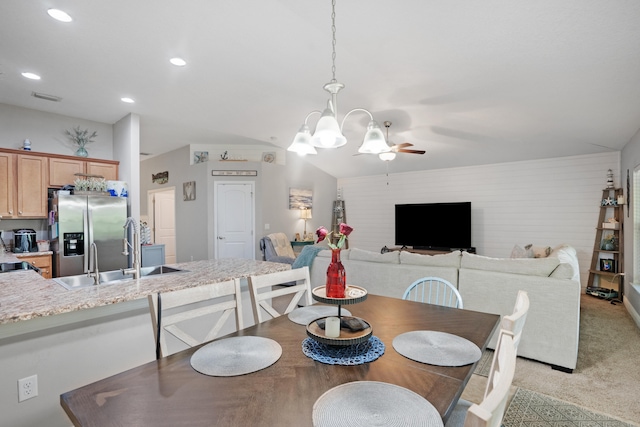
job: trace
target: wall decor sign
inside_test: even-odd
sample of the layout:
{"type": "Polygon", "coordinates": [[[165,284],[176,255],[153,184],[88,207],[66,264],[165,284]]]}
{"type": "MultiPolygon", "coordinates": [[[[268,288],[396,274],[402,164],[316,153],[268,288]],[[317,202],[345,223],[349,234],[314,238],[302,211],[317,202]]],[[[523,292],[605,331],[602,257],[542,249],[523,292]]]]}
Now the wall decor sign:
{"type": "Polygon", "coordinates": [[[212,176],[257,176],[257,170],[212,170],[211,173],[212,176]]]}
{"type": "Polygon", "coordinates": [[[290,188],[289,195],[289,209],[312,209],[312,199],[313,195],[312,190],[308,189],[290,188]]]}
{"type": "Polygon", "coordinates": [[[187,182],[183,183],[183,200],[186,201],[192,201],[196,199],[196,182],[194,181],[189,181],[191,182],[187,182]]]}
{"type": "Polygon", "coordinates": [[[152,174],[152,183],[163,184],[167,183],[168,181],[169,172],[168,171],[164,171],[156,174],[152,174]]]}
{"type": "Polygon", "coordinates": [[[209,157],[208,155],[208,151],[194,151],[194,163],[196,163],[207,162],[209,157]]]}

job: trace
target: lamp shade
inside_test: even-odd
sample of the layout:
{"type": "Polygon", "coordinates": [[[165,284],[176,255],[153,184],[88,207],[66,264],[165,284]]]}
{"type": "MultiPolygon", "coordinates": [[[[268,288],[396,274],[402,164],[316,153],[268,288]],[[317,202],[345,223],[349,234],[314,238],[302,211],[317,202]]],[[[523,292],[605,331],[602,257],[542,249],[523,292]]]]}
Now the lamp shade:
{"type": "Polygon", "coordinates": [[[303,219],[307,220],[308,219],[312,219],[312,211],[309,209],[301,209],[300,212],[300,218],[303,219]]]}
{"type": "Polygon", "coordinates": [[[384,152],[379,154],[379,158],[384,161],[390,161],[395,159],[396,155],[396,153],[391,151],[387,152],[384,152]]]}
{"type": "Polygon", "coordinates": [[[311,134],[308,125],[304,124],[300,129],[294,138],[293,143],[289,146],[287,150],[298,153],[300,155],[313,154],[317,154],[316,148],[311,145],[311,134]]]}
{"type": "Polygon", "coordinates": [[[323,148],[335,148],[340,147],[346,144],[347,140],[342,134],[334,113],[330,108],[326,108],[323,112],[321,117],[318,121],[315,132],[311,139],[311,145],[323,148]]]}
{"type": "Polygon", "coordinates": [[[375,120],[371,120],[368,125],[367,130],[362,143],[358,150],[359,153],[372,154],[377,154],[390,151],[391,149],[386,142],[382,130],[375,120]]]}

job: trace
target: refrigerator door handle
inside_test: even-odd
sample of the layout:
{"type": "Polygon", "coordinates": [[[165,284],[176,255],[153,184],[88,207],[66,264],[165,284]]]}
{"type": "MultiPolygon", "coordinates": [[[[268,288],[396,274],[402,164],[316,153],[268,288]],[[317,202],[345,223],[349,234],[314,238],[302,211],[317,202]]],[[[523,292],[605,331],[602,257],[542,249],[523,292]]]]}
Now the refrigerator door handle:
{"type": "Polygon", "coordinates": [[[89,256],[90,244],[91,236],[89,227],[90,219],[89,221],[88,211],[85,209],[83,209],[83,217],[84,239],[84,271],[85,273],[89,272],[89,256]]]}

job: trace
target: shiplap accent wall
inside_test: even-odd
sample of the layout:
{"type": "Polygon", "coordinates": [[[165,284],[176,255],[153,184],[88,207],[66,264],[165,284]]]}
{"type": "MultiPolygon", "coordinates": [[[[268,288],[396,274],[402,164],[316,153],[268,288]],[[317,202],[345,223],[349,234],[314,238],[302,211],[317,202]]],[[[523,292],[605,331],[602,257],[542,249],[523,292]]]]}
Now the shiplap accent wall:
{"type": "MultiPolygon", "coordinates": [[[[479,254],[494,257],[509,257],[515,244],[522,246],[529,244],[554,247],[565,242],[576,248],[580,265],[582,286],[586,285],[593,248],[602,190],[606,187],[607,169],[613,169],[616,187],[620,187],[620,152],[608,153],[425,171],[375,176],[338,179],[338,188],[345,202],[347,222],[355,229],[349,239],[349,246],[378,252],[383,246],[394,247],[394,204],[472,201],[472,244],[479,254]]],[[[435,224],[415,224],[416,227],[454,227],[443,217],[435,224]]]]}

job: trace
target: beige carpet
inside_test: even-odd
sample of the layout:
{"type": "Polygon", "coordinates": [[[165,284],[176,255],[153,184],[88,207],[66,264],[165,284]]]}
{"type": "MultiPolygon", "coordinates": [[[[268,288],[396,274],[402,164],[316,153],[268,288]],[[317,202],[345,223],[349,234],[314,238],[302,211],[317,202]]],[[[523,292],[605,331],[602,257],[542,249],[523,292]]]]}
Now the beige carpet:
{"type": "MultiPolygon", "coordinates": [[[[581,323],[578,363],[574,373],[569,374],[553,370],[547,365],[529,360],[518,358],[512,392],[519,387],[530,390],[614,417],[639,426],[640,416],[640,331],[622,304],[613,304],[589,295],[581,295],[581,323]]],[[[476,403],[482,399],[486,378],[474,374],[462,397],[476,403]]]]}

